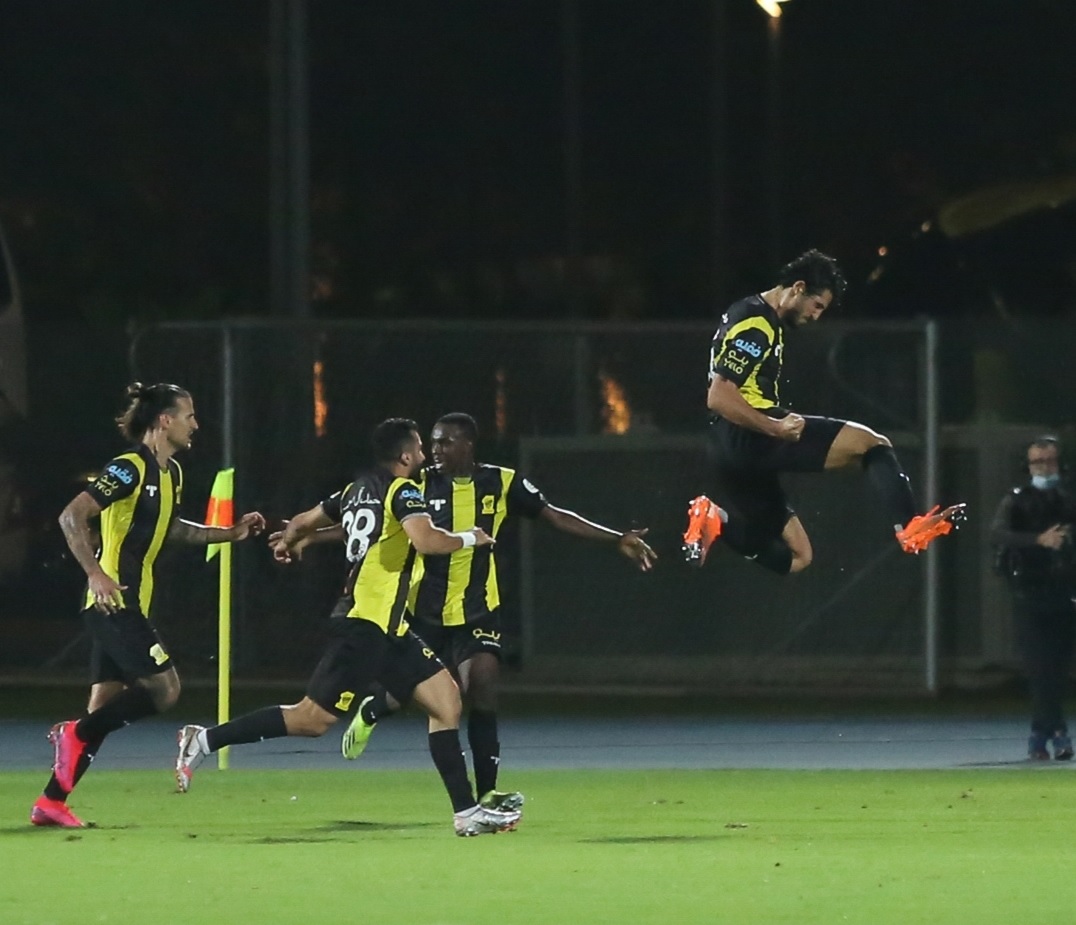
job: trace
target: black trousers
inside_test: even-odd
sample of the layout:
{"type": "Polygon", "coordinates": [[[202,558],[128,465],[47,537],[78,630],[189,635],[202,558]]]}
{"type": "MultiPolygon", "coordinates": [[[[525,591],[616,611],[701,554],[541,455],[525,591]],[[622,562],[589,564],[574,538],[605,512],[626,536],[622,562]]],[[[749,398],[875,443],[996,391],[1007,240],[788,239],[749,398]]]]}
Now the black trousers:
{"type": "Polygon", "coordinates": [[[1076,638],[1076,607],[1072,599],[1072,591],[1064,588],[1034,586],[1015,588],[1013,598],[1017,637],[1024,660],[1032,702],[1031,730],[1034,734],[1050,737],[1056,732],[1068,733],[1064,716],[1064,701],[1068,684],[1068,674],[1076,638]]]}

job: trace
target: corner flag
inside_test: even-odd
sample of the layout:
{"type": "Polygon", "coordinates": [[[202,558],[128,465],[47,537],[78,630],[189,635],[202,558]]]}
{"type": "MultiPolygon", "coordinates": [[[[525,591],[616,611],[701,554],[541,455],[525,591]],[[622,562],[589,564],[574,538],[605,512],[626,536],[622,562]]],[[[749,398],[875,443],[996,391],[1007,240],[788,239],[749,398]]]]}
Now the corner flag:
{"type": "MultiPolygon", "coordinates": [[[[214,479],[207,508],[205,524],[209,526],[218,526],[229,527],[234,525],[234,507],[233,502],[234,480],[234,468],[219,470],[214,479]]],[[[222,544],[209,544],[206,548],[206,562],[210,561],[220,550],[222,544]]]]}
{"type": "MultiPolygon", "coordinates": [[[[231,543],[221,544],[208,544],[206,550],[206,562],[210,561],[219,551],[220,557],[218,643],[218,724],[230,720],[231,632],[231,543]]],[[[215,477],[208,504],[205,523],[210,526],[229,527],[234,525],[233,493],[234,489],[234,468],[219,470],[215,477]]],[[[229,748],[224,746],[218,753],[218,769],[225,770],[229,767],[229,748]]]]}

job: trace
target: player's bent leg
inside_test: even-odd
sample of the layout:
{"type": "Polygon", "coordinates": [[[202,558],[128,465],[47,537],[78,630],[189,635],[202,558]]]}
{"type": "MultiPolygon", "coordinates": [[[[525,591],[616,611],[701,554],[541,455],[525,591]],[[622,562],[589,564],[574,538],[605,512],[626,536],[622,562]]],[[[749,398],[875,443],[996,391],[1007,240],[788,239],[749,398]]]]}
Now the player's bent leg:
{"type": "Polygon", "coordinates": [[[480,805],[487,808],[502,811],[519,811],[525,802],[525,796],[517,791],[501,791],[496,788],[500,762],[500,749],[497,712],[499,681],[499,660],[492,653],[478,652],[460,664],[461,678],[466,678],[467,701],[469,707],[467,729],[480,805]]]}
{"type": "Polygon", "coordinates": [[[447,669],[442,669],[415,687],[412,699],[428,716],[430,733],[459,728],[462,706],[461,694],[458,686],[447,669]]]}
{"type": "Polygon", "coordinates": [[[963,521],[966,511],[965,504],[958,504],[942,509],[938,505],[925,514],[917,515],[910,483],[888,438],[858,423],[846,421],[830,448],[825,463],[825,469],[840,468],[858,460],[862,465],[865,475],[882,501],[892,520],[897,540],[905,552],[918,553],[927,547],[933,540],[950,532],[963,521]]]}
{"type": "Polygon", "coordinates": [[[162,713],[174,706],[178,700],[181,692],[181,683],[175,668],[169,668],[168,670],[139,680],[137,683],[141,684],[149,693],[157,712],[162,713]]]}
{"type": "Polygon", "coordinates": [[[287,736],[319,737],[325,734],[337,721],[338,717],[307,696],[298,703],[281,707],[287,736]]]}
{"type": "Polygon", "coordinates": [[[891,443],[887,437],[862,424],[848,420],[838,432],[828,450],[824,465],[825,470],[842,468],[860,461],[867,452],[878,446],[892,447],[891,443]]]}
{"type": "Polygon", "coordinates": [[[459,665],[461,688],[470,709],[488,712],[495,712],[498,705],[499,675],[499,659],[493,654],[486,652],[479,652],[470,656],[459,665]]]}
{"type": "Polygon", "coordinates": [[[455,834],[466,837],[512,830],[518,824],[521,814],[517,811],[499,811],[478,805],[471,787],[459,740],[458,724],[462,706],[459,689],[449,672],[443,669],[418,685],[414,690],[413,699],[428,715],[430,727],[428,739],[431,757],[453,806],[453,823],[455,834]]]}
{"type": "Polygon", "coordinates": [[[126,689],[126,685],[121,681],[104,681],[95,683],[91,687],[86,711],[87,715],[99,709],[126,689]]]}
{"type": "Polygon", "coordinates": [[[182,794],[189,790],[194,771],[208,755],[226,746],[250,743],[293,735],[316,736],[322,734],[335,722],[335,716],[309,698],[305,698],[300,703],[288,706],[276,705],[259,709],[230,721],[210,728],[194,725],[182,726],[177,735],[179,749],[175,767],[176,790],[182,794]]]}
{"type": "Polygon", "coordinates": [[[808,536],[798,516],[793,515],[788,521],[782,533],[782,538],[789,548],[791,555],[791,562],[789,568],[789,573],[801,572],[811,564],[813,557],[813,550],[808,536]]]}

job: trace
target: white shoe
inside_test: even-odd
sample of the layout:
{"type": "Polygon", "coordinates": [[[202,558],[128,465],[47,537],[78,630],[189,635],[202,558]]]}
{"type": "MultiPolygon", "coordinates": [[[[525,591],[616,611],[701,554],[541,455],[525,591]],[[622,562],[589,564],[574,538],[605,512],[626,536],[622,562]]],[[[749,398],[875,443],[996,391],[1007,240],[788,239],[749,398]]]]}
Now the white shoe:
{"type": "Polygon", "coordinates": [[[175,767],[176,790],[180,793],[185,793],[189,791],[194,771],[202,762],[205,758],[207,753],[202,750],[198,736],[206,728],[198,725],[186,725],[179,730],[177,735],[178,747],[178,755],[175,767]]]}
{"type": "Polygon", "coordinates": [[[517,811],[504,812],[490,809],[477,805],[471,809],[454,814],[454,825],[456,836],[467,837],[485,834],[494,834],[515,829],[521,817],[521,812],[517,811]]]}

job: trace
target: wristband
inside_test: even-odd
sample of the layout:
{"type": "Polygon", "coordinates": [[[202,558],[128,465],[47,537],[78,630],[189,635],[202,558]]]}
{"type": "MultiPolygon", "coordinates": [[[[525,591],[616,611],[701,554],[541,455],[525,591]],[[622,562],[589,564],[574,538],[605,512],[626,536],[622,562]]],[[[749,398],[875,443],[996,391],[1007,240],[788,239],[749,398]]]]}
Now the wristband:
{"type": "Polygon", "coordinates": [[[477,536],[471,531],[453,534],[461,539],[462,545],[461,549],[463,549],[476,546],[477,536]]]}

